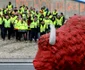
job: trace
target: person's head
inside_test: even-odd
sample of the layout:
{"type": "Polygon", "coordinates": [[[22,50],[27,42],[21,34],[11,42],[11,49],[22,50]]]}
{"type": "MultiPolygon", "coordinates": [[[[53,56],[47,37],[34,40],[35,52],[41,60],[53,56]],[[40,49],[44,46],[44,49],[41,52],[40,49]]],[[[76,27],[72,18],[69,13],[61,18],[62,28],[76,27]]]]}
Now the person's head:
{"type": "Polygon", "coordinates": [[[46,19],[50,18],[48,17],[50,16],[46,15],[46,19]]]}
{"type": "Polygon", "coordinates": [[[23,21],[22,17],[19,17],[19,20],[22,21],[23,21]]]}
{"type": "Polygon", "coordinates": [[[11,5],[11,2],[9,2],[9,5],[11,5]]]}
{"type": "Polygon", "coordinates": [[[30,10],[33,10],[32,6],[31,8],[30,6],[30,10]]]}
{"type": "Polygon", "coordinates": [[[23,6],[18,7],[21,9],[22,7],[23,6]]]}
{"type": "Polygon", "coordinates": [[[9,17],[10,16],[6,15],[6,19],[9,19],[9,17]]]}
{"type": "Polygon", "coordinates": [[[57,15],[57,18],[60,19],[60,15],[57,15]]]}
{"type": "Polygon", "coordinates": [[[34,22],[38,21],[37,20],[37,16],[34,16],[34,22]]]}
{"type": "Polygon", "coordinates": [[[52,21],[55,21],[55,17],[52,17],[52,21]]]}
{"type": "Polygon", "coordinates": [[[43,9],[46,9],[46,6],[43,6],[43,9]]]}
{"type": "Polygon", "coordinates": [[[46,23],[42,20],[41,23],[42,25],[46,23]]]}
{"type": "Polygon", "coordinates": [[[44,18],[44,15],[43,14],[39,17],[44,18]]]}
{"type": "Polygon", "coordinates": [[[56,8],[54,11],[57,12],[56,8]]]}
{"type": "Polygon", "coordinates": [[[17,7],[14,7],[14,10],[17,10],[17,7]]]}
{"type": "Polygon", "coordinates": [[[19,17],[17,17],[18,22],[19,21],[19,17]]]}
{"type": "Polygon", "coordinates": [[[24,7],[25,7],[25,5],[21,6],[24,7]]]}
{"type": "Polygon", "coordinates": [[[36,15],[37,14],[40,12],[36,11],[36,15]]]}
{"type": "Polygon", "coordinates": [[[35,12],[35,8],[33,8],[34,13],[35,12]]]}
{"type": "Polygon", "coordinates": [[[27,5],[26,7],[28,9],[29,9],[27,5]]]}
{"type": "Polygon", "coordinates": [[[61,16],[63,16],[63,13],[61,11],[61,16]]]}
{"type": "Polygon", "coordinates": [[[43,7],[41,7],[42,12],[43,11],[43,7]]]}

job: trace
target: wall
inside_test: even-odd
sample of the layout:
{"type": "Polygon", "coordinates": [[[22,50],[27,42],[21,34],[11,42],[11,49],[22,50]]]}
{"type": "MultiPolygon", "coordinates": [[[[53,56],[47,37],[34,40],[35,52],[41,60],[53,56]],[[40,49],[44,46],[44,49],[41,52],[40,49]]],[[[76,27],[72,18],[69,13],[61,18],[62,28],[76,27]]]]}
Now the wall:
{"type": "Polygon", "coordinates": [[[41,10],[39,9],[43,6],[47,6],[50,10],[50,11],[54,11],[52,10],[57,9],[59,13],[60,12],[63,12],[67,18],[68,17],[74,15],[75,13],[78,14],[85,15],[85,4],[80,3],[70,0],[0,0],[0,6],[1,8],[6,6],[7,5],[9,1],[11,1],[13,5],[18,7],[24,4],[28,6],[29,7],[33,7],[37,9],[35,10],[41,10]]]}
{"type": "Polygon", "coordinates": [[[14,6],[15,6],[16,2],[15,0],[0,0],[0,8],[3,8],[7,6],[9,1],[11,1],[14,6]]]}

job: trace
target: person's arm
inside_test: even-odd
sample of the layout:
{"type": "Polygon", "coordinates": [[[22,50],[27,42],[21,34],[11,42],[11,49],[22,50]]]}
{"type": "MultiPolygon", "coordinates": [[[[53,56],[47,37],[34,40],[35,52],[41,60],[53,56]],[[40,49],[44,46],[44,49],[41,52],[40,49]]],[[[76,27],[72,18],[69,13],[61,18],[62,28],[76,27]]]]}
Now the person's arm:
{"type": "Polygon", "coordinates": [[[13,8],[14,8],[13,4],[12,7],[13,8]]]}
{"type": "Polygon", "coordinates": [[[63,17],[63,21],[62,25],[64,25],[65,19],[65,17],[63,17]]]}
{"type": "Polygon", "coordinates": [[[5,21],[2,19],[3,20],[2,25],[2,27],[4,27],[5,21]]]}

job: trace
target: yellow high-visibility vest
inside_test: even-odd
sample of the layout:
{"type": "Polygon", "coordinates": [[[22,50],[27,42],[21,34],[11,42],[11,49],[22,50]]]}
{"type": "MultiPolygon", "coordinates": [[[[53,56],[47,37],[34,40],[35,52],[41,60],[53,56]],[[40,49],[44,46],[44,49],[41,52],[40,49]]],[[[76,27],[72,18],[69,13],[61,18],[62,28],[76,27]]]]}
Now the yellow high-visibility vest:
{"type": "Polygon", "coordinates": [[[48,25],[52,24],[52,22],[49,18],[48,20],[44,19],[44,21],[48,29],[48,25]]]}
{"type": "Polygon", "coordinates": [[[3,22],[3,20],[0,16],[0,26],[3,22]]]}
{"type": "Polygon", "coordinates": [[[34,21],[30,24],[30,28],[37,28],[38,24],[37,20],[35,23],[34,21]]]}
{"type": "Polygon", "coordinates": [[[54,26],[58,23],[55,21],[51,23],[55,24],[54,25],[54,26]]]}
{"type": "Polygon", "coordinates": [[[8,9],[11,10],[12,10],[12,5],[8,5],[8,9]]]}
{"type": "Polygon", "coordinates": [[[63,17],[62,15],[61,20],[63,22],[64,15],[63,17]]]}
{"type": "Polygon", "coordinates": [[[1,17],[3,14],[3,12],[1,10],[0,13],[1,17]]]}
{"type": "Polygon", "coordinates": [[[36,23],[32,22],[30,25],[30,28],[34,28],[36,26],[34,24],[36,23]]]}
{"type": "Polygon", "coordinates": [[[15,20],[14,27],[15,29],[19,29],[19,28],[20,24],[19,26],[20,22],[17,20],[15,20]]]}
{"type": "Polygon", "coordinates": [[[45,17],[47,12],[45,11],[44,11],[43,14],[45,17]]]}
{"type": "Polygon", "coordinates": [[[51,14],[55,15],[59,12],[52,11],[54,12],[51,14]]]}
{"type": "Polygon", "coordinates": [[[56,19],[57,25],[62,26],[62,19],[56,19]]]}
{"type": "Polygon", "coordinates": [[[45,32],[46,27],[45,23],[44,25],[41,24],[40,28],[40,32],[45,32]]]}
{"type": "Polygon", "coordinates": [[[28,30],[28,26],[26,21],[23,21],[24,26],[24,30],[28,30]]]}
{"type": "Polygon", "coordinates": [[[6,20],[8,19],[4,19],[4,24],[5,22],[4,27],[6,28],[10,28],[11,22],[11,20],[10,19],[6,20]]]}

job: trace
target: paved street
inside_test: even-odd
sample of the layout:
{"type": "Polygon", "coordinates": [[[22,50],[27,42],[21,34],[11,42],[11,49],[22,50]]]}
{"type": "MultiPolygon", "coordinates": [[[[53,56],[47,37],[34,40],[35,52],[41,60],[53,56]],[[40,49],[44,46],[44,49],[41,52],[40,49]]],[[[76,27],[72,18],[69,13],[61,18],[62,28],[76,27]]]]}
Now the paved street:
{"type": "Polygon", "coordinates": [[[32,63],[3,63],[1,64],[0,65],[0,70],[35,70],[32,63]]]}
{"type": "Polygon", "coordinates": [[[32,57],[33,58],[34,58],[36,54],[37,50],[37,43],[34,42],[30,43],[29,41],[25,42],[26,41],[20,41],[22,42],[18,41],[14,40],[14,39],[2,41],[4,40],[0,39],[0,70],[35,70],[32,63],[33,61],[32,57]]]}
{"type": "Polygon", "coordinates": [[[2,41],[4,40],[0,39],[0,58],[34,58],[36,54],[37,50],[37,43],[33,42],[31,44],[28,40],[27,42],[25,41],[20,41],[22,42],[18,41],[14,40],[14,39],[2,41]]]}

